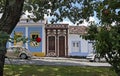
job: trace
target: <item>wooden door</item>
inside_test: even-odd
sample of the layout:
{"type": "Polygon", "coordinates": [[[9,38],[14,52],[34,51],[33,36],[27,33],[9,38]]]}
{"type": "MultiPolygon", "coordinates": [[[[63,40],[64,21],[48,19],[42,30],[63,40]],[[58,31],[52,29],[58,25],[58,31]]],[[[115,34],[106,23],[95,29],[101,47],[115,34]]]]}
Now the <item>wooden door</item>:
{"type": "Polygon", "coordinates": [[[59,36],[59,57],[65,57],[65,36],[59,36]]]}
{"type": "Polygon", "coordinates": [[[48,56],[55,56],[55,36],[49,36],[48,39],[48,56]]]}

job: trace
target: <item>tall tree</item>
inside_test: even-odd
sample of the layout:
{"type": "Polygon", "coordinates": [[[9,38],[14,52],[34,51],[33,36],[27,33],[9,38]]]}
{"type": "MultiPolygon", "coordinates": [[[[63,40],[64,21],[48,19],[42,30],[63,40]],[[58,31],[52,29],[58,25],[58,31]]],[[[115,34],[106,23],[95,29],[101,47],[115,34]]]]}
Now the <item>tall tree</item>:
{"type": "MultiPolygon", "coordinates": [[[[52,16],[54,18],[50,21],[53,23],[54,22],[61,21],[66,18],[67,18],[74,23],[76,23],[76,21],[81,22],[85,19],[88,21],[90,16],[95,16],[102,22],[99,24],[108,24],[105,26],[107,26],[113,22],[116,22],[116,30],[120,20],[120,1],[118,0],[0,0],[0,12],[3,13],[3,14],[0,20],[0,31],[2,31],[2,33],[0,35],[4,35],[2,36],[0,36],[2,38],[0,38],[1,40],[4,36],[6,39],[2,42],[0,42],[0,47],[2,47],[2,49],[0,49],[0,76],[3,76],[3,70],[5,57],[6,49],[6,44],[9,37],[2,34],[3,32],[9,34],[11,34],[12,31],[16,25],[18,23],[21,16],[26,10],[31,13],[33,13],[35,17],[34,18],[28,15],[29,18],[35,20],[33,21],[37,21],[41,19],[44,19],[44,15],[52,16]],[[94,15],[95,14],[97,15],[94,15]]],[[[118,48],[118,46],[115,47],[118,48]]],[[[100,37],[102,34],[101,32],[101,34],[100,37]]],[[[119,35],[118,33],[117,35],[119,35]]],[[[94,34],[93,36],[95,36],[94,34]]],[[[118,72],[117,70],[116,72],[118,72]]]]}
{"type": "Polygon", "coordinates": [[[99,18],[100,22],[99,24],[91,23],[92,24],[88,27],[88,31],[87,34],[83,36],[83,38],[96,41],[95,44],[95,48],[98,53],[103,57],[105,57],[106,61],[111,64],[117,75],[120,76],[120,0],[104,0],[100,2],[96,4],[95,3],[96,7],[94,9],[95,12],[97,17],[99,18]],[[114,26],[113,24],[114,22],[114,26]]]}
{"type": "MultiPolygon", "coordinates": [[[[16,25],[19,20],[20,17],[22,13],[23,6],[24,0],[0,0],[1,10],[2,13],[3,11],[3,14],[0,20],[0,31],[5,32],[9,34],[10,34],[16,25]]],[[[7,39],[10,37],[6,37],[6,40],[0,42],[0,47],[2,47],[2,49],[0,49],[0,76],[3,76],[3,70],[5,58],[6,48],[7,39]]],[[[2,33],[0,33],[0,35],[5,35],[2,33]]]]}

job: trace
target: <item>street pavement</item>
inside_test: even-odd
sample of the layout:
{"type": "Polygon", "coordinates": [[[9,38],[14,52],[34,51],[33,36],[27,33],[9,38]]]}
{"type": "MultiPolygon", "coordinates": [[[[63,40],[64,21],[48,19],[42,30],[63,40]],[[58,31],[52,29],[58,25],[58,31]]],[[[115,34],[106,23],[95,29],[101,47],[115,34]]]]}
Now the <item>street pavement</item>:
{"type": "Polygon", "coordinates": [[[5,64],[15,64],[19,65],[23,64],[36,65],[51,65],[58,66],[56,65],[62,66],[60,65],[65,66],[91,66],[106,67],[110,67],[111,65],[105,62],[89,62],[89,61],[85,59],[81,59],[69,58],[53,57],[35,57],[31,59],[12,59],[6,58],[5,60],[5,64]]]}

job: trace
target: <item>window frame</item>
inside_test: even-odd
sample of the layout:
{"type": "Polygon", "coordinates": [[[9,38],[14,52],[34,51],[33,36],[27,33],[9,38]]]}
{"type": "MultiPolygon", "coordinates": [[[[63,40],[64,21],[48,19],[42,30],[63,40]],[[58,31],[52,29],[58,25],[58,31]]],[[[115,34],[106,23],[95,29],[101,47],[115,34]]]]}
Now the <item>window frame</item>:
{"type": "MultiPolygon", "coordinates": [[[[35,41],[31,41],[30,44],[30,46],[35,47],[39,47],[40,45],[41,44],[35,41]]],[[[40,37],[40,33],[38,32],[31,32],[30,34],[30,38],[33,39],[32,36],[33,35],[39,35],[36,37],[40,37]]]]}

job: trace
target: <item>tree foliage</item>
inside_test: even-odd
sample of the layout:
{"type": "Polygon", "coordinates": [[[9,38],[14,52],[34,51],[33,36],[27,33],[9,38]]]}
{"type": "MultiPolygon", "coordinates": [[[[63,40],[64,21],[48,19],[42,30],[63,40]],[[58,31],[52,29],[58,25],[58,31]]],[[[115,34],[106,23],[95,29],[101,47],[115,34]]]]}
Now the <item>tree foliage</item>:
{"type": "MultiPolygon", "coordinates": [[[[74,23],[77,21],[82,21],[80,20],[87,19],[88,21],[89,17],[89,16],[93,16],[94,15],[94,11],[90,11],[94,9],[93,7],[95,6],[94,2],[95,4],[94,0],[25,0],[24,4],[23,13],[24,13],[27,9],[29,13],[33,13],[35,17],[36,18],[34,18],[30,16],[27,17],[34,19],[32,20],[37,21],[41,19],[45,19],[44,18],[45,13],[48,16],[53,16],[53,19],[51,20],[52,24],[54,22],[60,21],[63,21],[63,19],[67,18],[74,23]]],[[[0,5],[1,3],[1,9],[0,11],[2,12],[4,11],[5,1],[7,0],[1,0],[0,5]]],[[[15,1],[16,0],[12,0],[10,1],[11,3],[15,1]]]]}
{"type": "Polygon", "coordinates": [[[83,36],[83,38],[91,40],[95,40],[95,48],[98,53],[100,53],[101,56],[105,57],[107,62],[111,64],[113,68],[118,75],[119,76],[120,76],[120,1],[118,0],[104,0],[98,3],[96,3],[96,6],[94,10],[96,13],[96,17],[100,20],[100,24],[96,24],[92,23],[91,24],[88,28],[88,30],[87,34],[83,36]],[[111,24],[114,23],[114,25],[111,24]]]}
{"type": "MultiPolygon", "coordinates": [[[[32,13],[35,17],[28,15],[29,18],[35,20],[33,21],[37,21],[43,19],[45,14],[52,17],[51,23],[53,23],[59,21],[63,21],[63,19],[68,18],[71,22],[76,23],[77,21],[81,23],[85,18],[88,22],[90,16],[94,16],[98,18],[100,21],[99,25],[101,25],[102,26],[97,26],[92,23],[92,24],[88,29],[88,33],[84,36],[86,39],[95,40],[96,42],[96,49],[101,55],[105,55],[107,54],[106,60],[112,65],[118,75],[119,76],[120,76],[120,62],[119,64],[120,58],[120,0],[0,0],[0,13],[4,13],[3,14],[0,20],[0,31],[6,32],[9,34],[10,34],[18,22],[20,18],[21,15],[25,13],[26,9],[29,13],[32,13]],[[114,21],[115,25],[113,26],[111,25],[114,21]]],[[[6,51],[4,50],[0,50],[0,73],[2,73],[4,62],[4,57],[5,53],[2,51],[6,51]]],[[[1,44],[0,42],[0,46],[5,46],[7,42],[7,41],[1,44]]],[[[2,74],[0,74],[0,76],[2,76],[2,74]]],[[[9,38],[8,36],[7,39],[9,38]]]]}
{"type": "Polygon", "coordinates": [[[44,18],[44,14],[47,14],[47,16],[53,16],[53,19],[51,20],[52,24],[53,22],[62,21],[63,21],[64,18],[67,18],[74,23],[77,21],[81,20],[79,19],[84,19],[88,17],[87,15],[92,15],[93,13],[93,11],[89,11],[92,9],[92,3],[87,0],[38,0],[40,1],[36,0],[38,1],[34,0],[26,0],[24,8],[24,11],[28,10],[28,11],[33,13],[34,14],[36,18],[35,19],[36,21],[40,19],[43,19],[44,18]],[[84,14],[85,13],[87,14],[84,14]]]}

